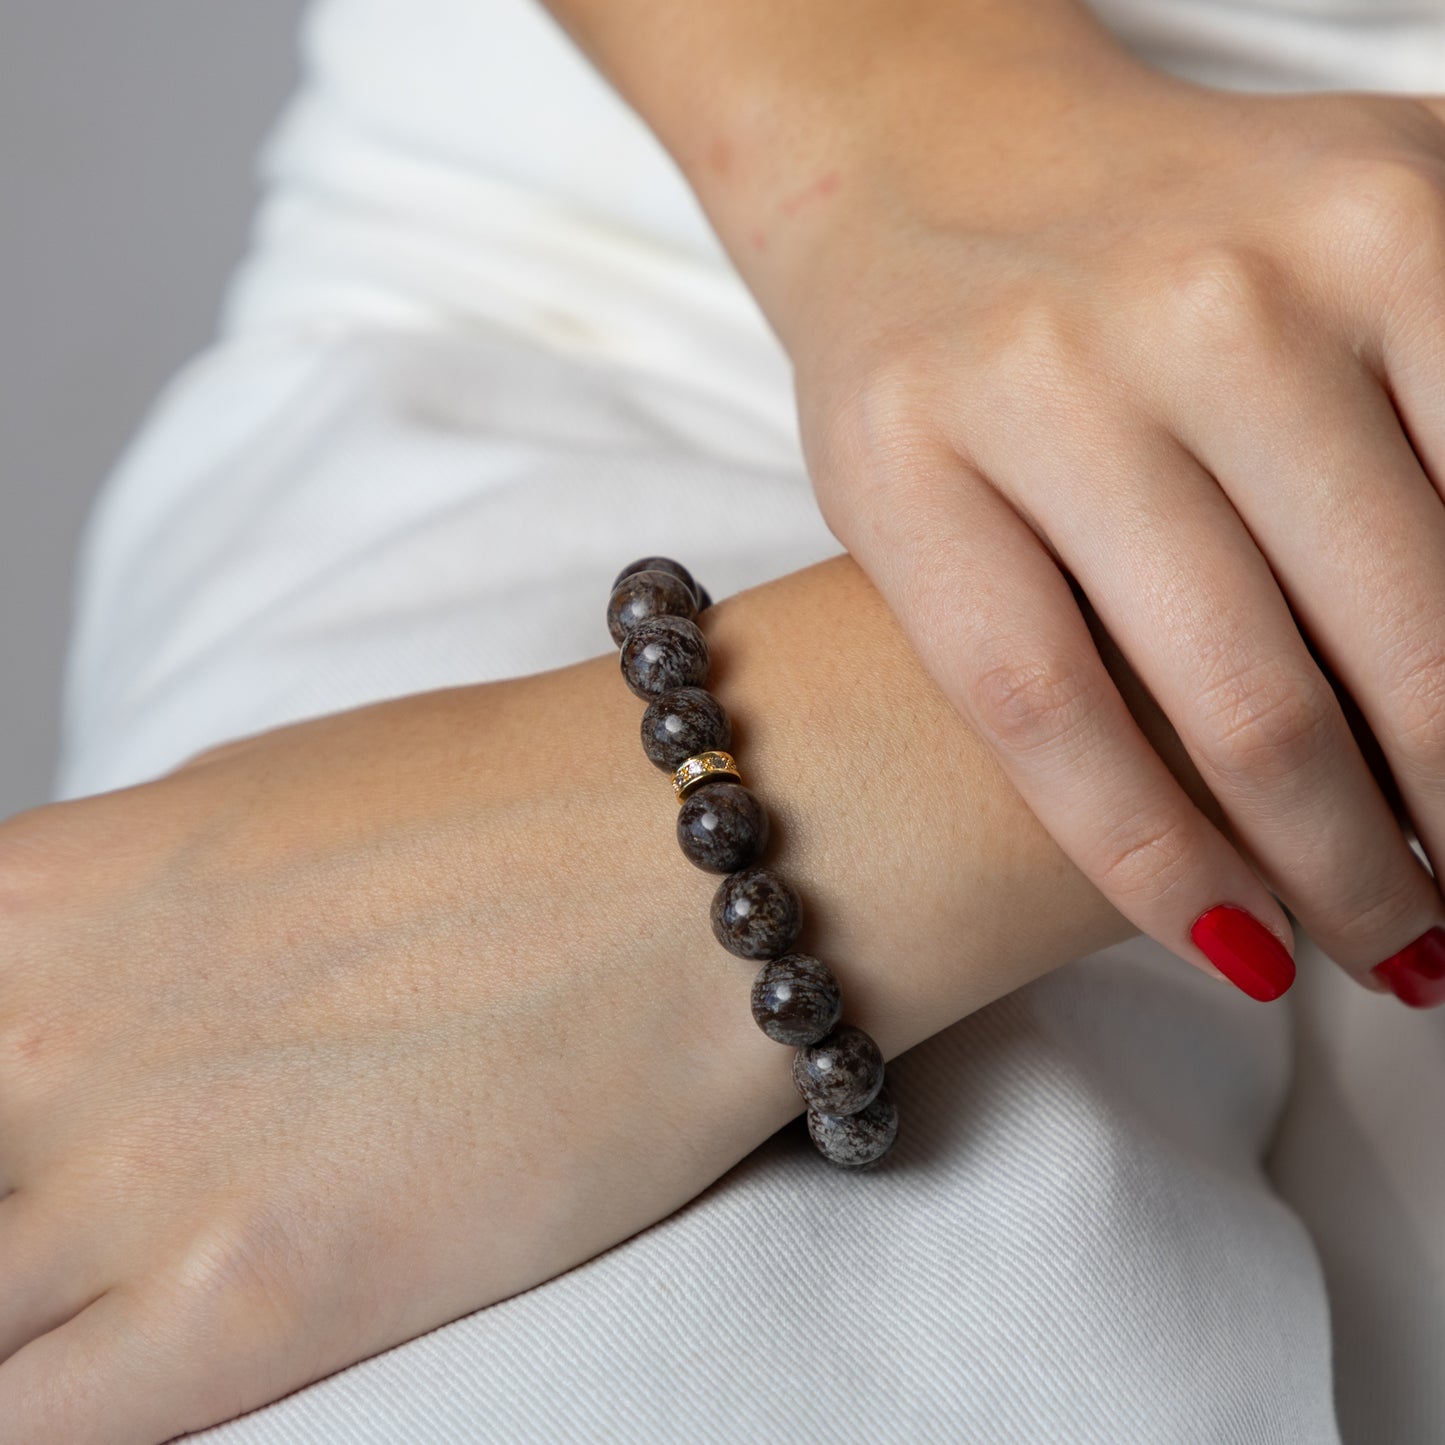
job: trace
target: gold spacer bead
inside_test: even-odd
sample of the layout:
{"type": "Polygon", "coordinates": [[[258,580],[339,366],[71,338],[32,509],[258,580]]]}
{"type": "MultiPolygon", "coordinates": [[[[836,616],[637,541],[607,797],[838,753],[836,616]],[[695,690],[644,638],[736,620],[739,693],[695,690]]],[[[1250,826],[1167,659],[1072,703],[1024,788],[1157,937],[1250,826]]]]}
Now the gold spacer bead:
{"type": "Polygon", "coordinates": [[[727,777],[740,783],[740,775],[733,757],[726,752],[709,750],[688,758],[678,766],[673,775],[673,783],[680,806],[689,793],[705,780],[721,777],[727,777]]]}

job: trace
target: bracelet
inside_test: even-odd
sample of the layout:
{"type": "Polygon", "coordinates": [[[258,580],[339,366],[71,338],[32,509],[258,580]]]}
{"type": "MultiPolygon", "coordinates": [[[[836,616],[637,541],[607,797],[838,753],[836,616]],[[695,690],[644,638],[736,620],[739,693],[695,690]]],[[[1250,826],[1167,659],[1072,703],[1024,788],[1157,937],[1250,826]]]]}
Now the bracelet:
{"type": "Polygon", "coordinates": [[[656,766],[670,773],[678,801],[677,838],[687,860],[709,873],[726,874],[710,905],[712,930],[720,945],[739,958],[763,961],[751,988],[752,1016],[768,1038],[795,1048],[792,1079],[806,1102],[808,1135],[824,1158],[841,1168],[868,1169],[885,1157],[897,1135],[898,1115],[884,1080],[884,1061],[877,1043],[863,1029],[841,1022],[842,1004],[839,982],[825,962],[791,949],[802,928],[802,905],[793,887],[774,870],[758,863],[768,841],[769,822],[760,801],[744,786],[730,752],[731,723],[721,704],[705,688],[709,665],[708,643],[694,620],[712,601],[684,567],[667,558],[649,557],[633,562],[617,576],[608,602],[607,621],[627,687],[648,703],[641,726],[643,751],[656,766]]]}

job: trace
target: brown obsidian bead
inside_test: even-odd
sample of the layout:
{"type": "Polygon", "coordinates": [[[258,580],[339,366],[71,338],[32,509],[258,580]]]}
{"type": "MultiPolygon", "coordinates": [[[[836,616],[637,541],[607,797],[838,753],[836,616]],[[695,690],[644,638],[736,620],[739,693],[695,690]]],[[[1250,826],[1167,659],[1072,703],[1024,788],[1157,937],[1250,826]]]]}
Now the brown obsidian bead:
{"type": "Polygon", "coordinates": [[[841,1024],[814,1045],[800,1048],[794,1056],[792,1070],[794,1083],[811,1108],[821,1113],[847,1115],[863,1109],[875,1098],[884,1081],[884,1062],[878,1045],[864,1030],[848,1024],[841,1024]]]}
{"type": "Polygon", "coordinates": [[[613,581],[613,591],[624,580],[634,574],[646,571],[659,571],[670,574],[683,582],[698,601],[698,610],[702,610],[706,604],[701,599],[705,594],[688,569],[673,559],[657,556],[639,558],[623,568],[613,581]]]}
{"type": "Polygon", "coordinates": [[[789,950],[802,928],[802,904],[795,891],[783,878],[766,867],[755,865],[735,872],[722,881],[710,905],[713,933],[723,947],[737,956],[749,959],[775,958],[789,950]]]}
{"type": "Polygon", "coordinates": [[[751,996],[752,1015],[762,1031],[777,1042],[794,1047],[815,1044],[838,1024],[842,1011],[841,988],[828,965],[806,954],[790,953],[764,963],[754,979],[751,996]]]}
{"type": "Polygon", "coordinates": [[[864,1109],[845,1115],[833,1115],[809,1108],[806,1116],[807,1128],[814,1145],[827,1161],[841,1168],[863,1170],[875,1165],[889,1152],[897,1137],[899,1117],[886,1085],[864,1109]]]}
{"type": "Polygon", "coordinates": [[[709,750],[727,749],[731,741],[731,726],[727,713],[711,694],[699,687],[685,687],[672,690],[653,700],[643,714],[641,729],[642,745],[647,758],[660,768],[672,772],[687,758],[709,750]]]}
{"type": "Polygon", "coordinates": [[[624,681],[635,695],[650,700],[679,687],[698,686],[706,680],[709,658],[706,640],[694,622],[684,618],[665,615],[647,618],[633,626],[624,638],[619,653],[620,665],[624,681]]]}
{"type": "Polygon", "coordinates": [[[755,861],[766,846],[769,830],[768,817],[760,802],[748,789],[729,780],[701,784],[683,802],[678,810],[677,831],[679,845],[690,862],[708,872],[729,874],[755,861]]]}
{"type": "Polygon", "coordinates": [[[698,610],[696,597],[690,588],[678,577],[662,571],[643,571],[630,574],[618,583],[611,594],[607,609],[608,628],[614,643],[620,646],[631,628],[648,617],[670,615],[692,619],[698,610]]]}

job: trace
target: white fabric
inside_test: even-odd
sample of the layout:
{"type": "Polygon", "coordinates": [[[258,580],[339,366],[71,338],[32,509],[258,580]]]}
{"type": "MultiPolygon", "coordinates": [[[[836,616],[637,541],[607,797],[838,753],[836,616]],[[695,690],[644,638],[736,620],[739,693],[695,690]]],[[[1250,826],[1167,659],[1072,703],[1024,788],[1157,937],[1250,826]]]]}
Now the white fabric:
{"type": "MultiPolygon", "coordinates": [[[[538,670],[608,650],[598,599],[621,561],[654,550],[682,556],[719,596],[837,551],[814,506],[798,452],[786,361],[662,151],[527,0],[331,0],[312,15],[307,83],[276,139],[256,246],[232,293],[224,337],[169,390],[99,502],[85,540],[58,793],[70,797],[140,781],[223,739],[389,695],[538,670]]],[[[826,1169],[793,1124],[682,1210],[578,1269],[198,1437],[224,1445],[424,1441],[869,1442],[1437,1442],[1445,1438],[1445,1175],[1436,1102],[1445,1092],[1445,1015],[1418,1015],[1352,987],[1305,943],[1298,986],[1283,1004],[1258,1007],[1141,939],[1082,960],[949,1029],[891,1065],[905,1131],[888,1169],[858,1179],[826,1169]]],[[[1210,83],[1248,88],[1445,89],[1445,4],[1413,0],[1099,0],[1100,14],[1146,59],[1210,83]]]]}

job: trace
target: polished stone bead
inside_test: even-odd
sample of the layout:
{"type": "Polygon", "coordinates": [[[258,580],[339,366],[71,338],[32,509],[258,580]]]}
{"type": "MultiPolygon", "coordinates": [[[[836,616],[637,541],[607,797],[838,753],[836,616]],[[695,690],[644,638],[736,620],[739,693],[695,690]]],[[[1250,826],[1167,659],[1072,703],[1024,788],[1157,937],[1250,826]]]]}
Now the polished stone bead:
{"type": "Polygon", "coordinates": [[[700,601],[704,591],[697,583],[688,569],[674,560],[666,557],[652,556],[638,559],[624,567],[614,580],[613,590],[625,579],[634,574],[646,571],[661,571],[674,576],[683,582],[699,601],[698,611],[705,605],[700,601]]]}
{"type": "Polygon", "coordinates": [[[697,608],[698,612],[702,612],[713,604],[713,600],[705,588],[700,584],[696,585],[697,608]]]}
{"type": "Polygon", "coordinates": [[[620,646],[629,630],[645,618],[663,615],[679,616],[691,620],[698,611],[696,596],[685,583],[670,573],[659,571],[643,571],[630,574],[616,585],[610,597],[607,609],[607,623],[614,643],[620,646]]]}
{"type": "Polygon", "coordinates": [[[810,1108],[806,1116],[807,1128],[814,1145],[827,1161],[839,1167],[862,1171],[879,1163],[892,1147],[898,1133],[898,1115],[889,1090],[885,1085],[864,1109],[845,1115],[829,1114],[810,1108]]]}
{"type": "Polygon", "coordinates": [[[872,1101],[883,1084],[884,1062],[878,1045],[864,1030],[848,1024],[841,1024],[815,1044],[802,1048],[794,1055],[792,1070],[794,1083],[811,1108],[823,1113],[845,1115],[859,1111],[872,1101]]]}
{"type": "Polygon", "coordinates": [[[765,849],[769,831],[768,817],[760,802],[747,788],[732,782],[718,781],[701,784],[678,808],[677,833],[680,848],[691,863],[708,872],[728,874],[753,863],[765,849]]]}
{"type": "Polygon", "coordinates": [[[685,687],[672,690],[653,700],[643,714],[641,729],[642,746],[647,758],[660,768],[672,773],[686,758],[711,750],[727,750],[731,741],[731,726],[727,713],[711,694],[699,687],[685,687]]]}
{"type": "Polygon", "coordinates": [[[752,985],[751,1004],[753,1017],[764,1033],[779,1043],[795,1046],[816,1044],[838,1024],[842,1011],[841,988],[828,965],[806,954],[790,953],[764,963],[759,970],[752,985]]]}
{"type": "Polygon", "coordinates": [[[711,907],[711,921],[714,934],[723,947],[738,956],[749,959],[774,958],[788,951],[797,938],[802,926],[802,905],[795,891],[782,877],[766,867],[755,865],[732,874],[722,882],[714,896],[711,907]]]}
{"type": "Polygon", "coordinates": [[[658,616],[645,619],[631,628],[624,639],[619,654],[622,674],[631,692],[649,701],[672,689],[701,685],[706,680],[709,662],[706,640],[694,622],[681,617],[658,616]]]}

